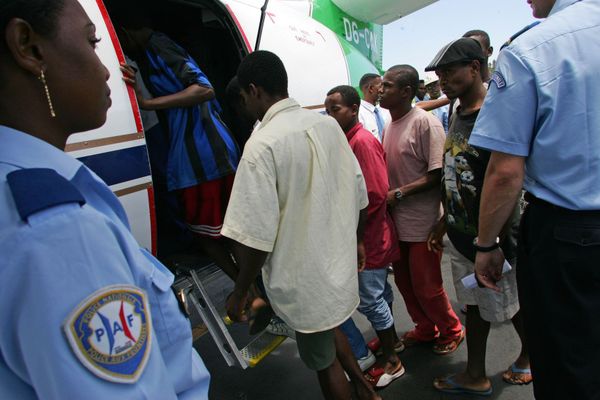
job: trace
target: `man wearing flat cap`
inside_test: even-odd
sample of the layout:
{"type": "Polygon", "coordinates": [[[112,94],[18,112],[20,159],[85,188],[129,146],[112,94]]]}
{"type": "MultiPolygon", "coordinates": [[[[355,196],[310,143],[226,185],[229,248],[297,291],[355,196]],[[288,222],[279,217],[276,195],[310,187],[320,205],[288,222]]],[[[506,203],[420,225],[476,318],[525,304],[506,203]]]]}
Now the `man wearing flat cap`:
{"type": "MultiPolygon", "coordinates": [[[[482,68],[485,58],[479,42],[471,38],[460,38],[443,47],[425,71],[433,71],[439,76],[441,88],[451,100],[458,99],[460,104],[451,117],[450,126],[444,148],[442,190],[442,201],[444,205],[444,214],[429,236],[428,245],[435,251],[441,251],[444,233],[448,233],[449,243],[446,250],[450,257],[457,298],[460,303],[467,305],[467,323],[468,360],[466,371],[434,380],[434,387],[443,392],[458,394],[488,395],[492,393],[491,381],[486,375],[485,362],[486,344],[491,322],[502,322],[511,319],[520,338],[523,338],[522,320],[520,315],[515,272],[511,269],[502,281],[502,293],[476,287],[471,289],[466,288],[460,280],[474,272],[475,248],[472,244],[478,233],[479,204],[484,175],[490,156],[488,151],[469,145],[468,141],[487,92],[482,79],[482,68]]],[[[521,354],[503,375],[506,382],[514,384],[524,384],[532,381],[526,347],[522,344],[521,354]]],[[[516,207],[503,232],[501,246],[510,263],[514,266],[516,255],[516,233],[519,221],[518,209],[516,207]]]]}

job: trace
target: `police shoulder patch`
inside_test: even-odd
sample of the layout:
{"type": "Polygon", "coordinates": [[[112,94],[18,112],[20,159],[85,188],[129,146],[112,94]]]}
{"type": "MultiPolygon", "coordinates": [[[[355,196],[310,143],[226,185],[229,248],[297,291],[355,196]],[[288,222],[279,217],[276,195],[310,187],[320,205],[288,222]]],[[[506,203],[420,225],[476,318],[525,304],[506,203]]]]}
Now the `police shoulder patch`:
{"type": "Polygon", "coordinates": [[[501,73],[495,70],[491,77],[491,81],[495,82],[496,85],[498,89],[501,89],[505,87],[506,86],[506,82],[505,79],[501,73]]]}
{"type": "Polygon", "coordinates": [[[151,351],[151,316],[146,294],[140,289],[134,286],[126,285],[114,285],[100,289],[81,302],[70,314],[64,324],[63,328],[72,350],[83,365],[98,377],[115,383],[133,383],[138,380],[145,367],[151,351]]]}

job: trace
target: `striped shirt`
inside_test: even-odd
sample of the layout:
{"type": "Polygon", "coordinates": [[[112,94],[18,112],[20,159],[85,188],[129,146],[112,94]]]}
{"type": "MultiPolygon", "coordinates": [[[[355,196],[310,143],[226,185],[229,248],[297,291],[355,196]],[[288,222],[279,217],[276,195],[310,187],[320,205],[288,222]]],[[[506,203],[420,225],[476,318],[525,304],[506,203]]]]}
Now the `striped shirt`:
{"type": "MultiPolygon", "coordinates": [[[[169,190],[182,189],[213,180],[235,173],[240,157],[238,146],[229,130],[220,117],[221,107],[215,98],[200,104],[186,108],[171,108],[162,112],[168,125],[169,147],[167,170],[167,184],[169,190]]],[[[146,51],[147,59],[140,63],[141,71],[148,88],[154,97],[171,95],[179,92],[194,84],[212,88],[209,80],[189,54],[165,35],[155,31],[150,38],[146,51]]]]}

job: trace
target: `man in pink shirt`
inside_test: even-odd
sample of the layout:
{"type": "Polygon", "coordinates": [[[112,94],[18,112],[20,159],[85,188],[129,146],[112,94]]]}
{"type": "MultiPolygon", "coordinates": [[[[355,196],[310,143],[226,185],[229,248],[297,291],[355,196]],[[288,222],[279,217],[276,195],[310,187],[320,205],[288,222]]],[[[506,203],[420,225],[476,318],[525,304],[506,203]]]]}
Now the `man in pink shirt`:
{"type": "Polygon", "coordinates": [[[400,261],[394,264],[395,281],[404,299],[409,313],[416,326],[402,337],[406,347],[425,342],[434,342],[433,351],[441,355],[454,352],[465,337],[461,323],[452,309],[444,289],[441,274],[441,254],[428,250],[427,245],[428,234],[441,216],[441,196],[439,188],[445,135],[443,127],[435,116],[419,108],[413,108],[411,104],[419,84],[418,72],[410,65],[399,65],[390,68],[385,74],[380,92],[380,105],[390,110],[392,121],[384,131],[383,147],[387,155],[388,172],[391,188],[386,197],[397,229],[401,254],[400,261]]]}
{"type": "Polygon", "coordinates": [[[389,186],[385,156],[382,146],[376,138],[357,121],[361,98],[355,88],[343,84],[332,89],[327,94],[325,105],[327,113],[337,121],[344,132],[361,168],[366,184],[369,202],[364,233],[364,243],[366,258],[365,269],[359,272],[359,288],[360,302],[358,309],[371,323],[381,341],[384,356],[379,365],[367,370],[366,378],[377,388],[383,388],[404,374],[404,368],[395,352],[404,350],[401,342],[397,343],[393,317],[389,304],[393,298],[387,279],[387,266],[400,258],[394,224],[387,210],[386,199],[389,186]]]}

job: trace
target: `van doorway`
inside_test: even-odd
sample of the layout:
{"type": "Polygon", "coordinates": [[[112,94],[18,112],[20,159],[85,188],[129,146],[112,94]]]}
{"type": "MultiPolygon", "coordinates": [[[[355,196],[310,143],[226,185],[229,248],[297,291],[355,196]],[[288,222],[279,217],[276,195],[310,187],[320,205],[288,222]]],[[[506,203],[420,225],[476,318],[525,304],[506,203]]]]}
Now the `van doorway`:
{"type": "MultiPolygon", "coordinates": [[[[153,30],[164,33],[189,53],[209,79],[222,110],[221,117],[232,133],[241,151],[251,132],[252,126],[237,114],[231,104],[227,101],[226,86],[235,75],[239,64],[248,51],[238,30],[226,7],[219,0],[105,0],[106,9],[116,25],[124,18],[136,18],[132,13],[143,13],[145,19],[153,30]]],[[[167,192],[165,181],[154,173],[159,168],[153,168],[153,174],[157,238],[157,256],[164,263],[173,269],[189,258],[198,266],[198,254],[191,234],[186,228],[181,217],[182,213],[172,195],[167,192]]],[[[158,111],[157,115],[161,126],[167,127],[165,118],[158,111]]],[[[149,152],[153,151],[152,142],[147,131],[147,141],[149,152]]]]}

